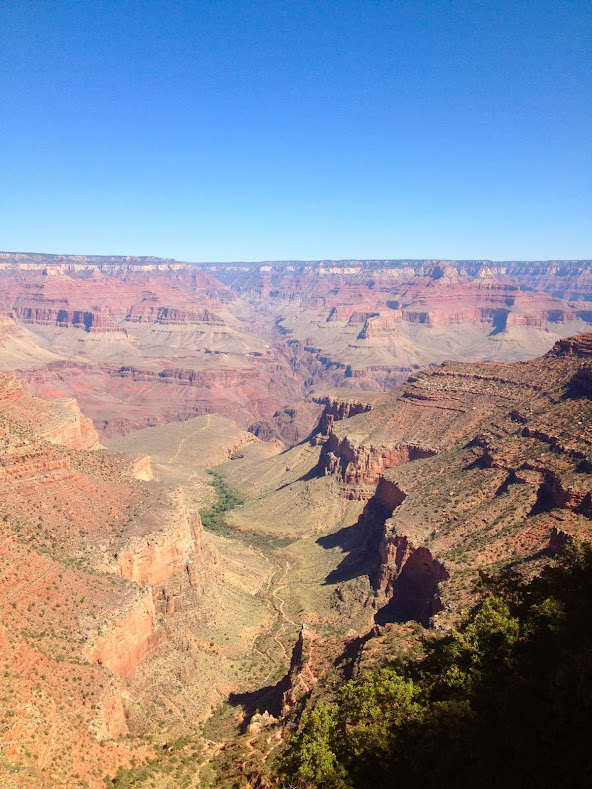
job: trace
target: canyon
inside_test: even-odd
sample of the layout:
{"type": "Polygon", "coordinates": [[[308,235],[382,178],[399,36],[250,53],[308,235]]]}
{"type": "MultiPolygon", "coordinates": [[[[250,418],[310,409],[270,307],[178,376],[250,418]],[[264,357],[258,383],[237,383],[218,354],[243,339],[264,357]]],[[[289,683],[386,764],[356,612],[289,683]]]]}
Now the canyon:
{"type": "Polygon", "coordinates": [[[231,521],[244,528],[248,523],[279,533],[316,534],[319,524],[340,528],[344,556],[341,571],[345,586],[335,592],[343,597],[355,577],[367,575],[373,587],[377,621],[401,618],[387,612],[393,599],[400,606],[403,595],[393,590],[403,582],[416,588],[418,607],[411,605],[404,618],[428,622],[436,613],[443,620],[470,600],[470,589],[480,568],[545,553],[560,535],[588,538],[590,525],[590,385],[588,380],[592,334],[559,342],[544,356],[531,362],[464,364],[449,362],[410,377],[406,384],[388,394],[375,396],[370,404],[351,399],[348,410],[328,399],[320,430],[312,436],[307,449],[302,444],[278,456],[254,461],[237,460],[220,467],[230,483],[247,497],[247,504],[230,514],[231,521]],[[360,516],[348,526],[336,518],[329,491],[360,516]],[[300,498],[298,531],[287,524],[300,498]],[[310,520],[306,516],[304,489],[314,501],[310,520]],[[413,582],[412,564],[423,567],[413,582]],[[288,515],[278,521],[282,500],[288,515]],[[335,420],[338,411],[352,416],[335,420]],[[444,601],[449,614],[440,613],[444,601]]]}
{"type": "Polygon", "coordinates": [[[333,688],[373,666],[379,666],[421,648],[421,626],[444,634],[458,623],[462,612],[478,599],[481,579],[505,568],[528,582],[571,540],[589,542],[592,534],[592,462],[591,405],[592,333],[560,341],[542,358],[518,363],[447,363],[410,377],[406,384],[369,402],[351,397],[351,417],[337,420],[335,414],[348,412],[341,401],[326,402],[325,428],[312,436],[305,454],[303,445],[268,459],[231,461],[220,468],[230,483],[244,494],[247,503],[230,514],[230,522],[275,534],[290,533],[293,541],[282,551],[290,566],[286,575],[285,612],[301,625],[288,672],[273,690],[262,690],[258,700],[245,710],[246,719],[254,722],[244,735],[231,737],[218,759],[220,768],[231,772],[227,785],[241,777],[252,782],[271,780],[265,766],[268,753],[297,726],[303,708],[311,709],[316,700],[335,699],[333,688]],[[318,554],[333,552],[339,561],[322,581],[326,596],[311,596],[309,589],[319,567],[318,554]]]}
{"type": "Polygon", "coordinates": [[[113,440],[138,429],[217,412],[262,438],[280,440],[288,447],[307,437],[320,414],[309,398],[338,388],[380,392],[402,383],[415,370],[445,361],[524,360],[545,353],[558,339],[585,331],[592,321],[592,262],[382,261],[272,262],[261,264],[192,264],[167,259],[29,254],[0,252],[0,369],[15,373],[29,391],[43,397],[75,397],[85,415],[92,419],[102,440],[113,440]]]}
{"type": "Polygon", "coordinates": [[[244,264],[192,264],[154,258],[108,258],[0,253],[0,684],[4,725],[0,733],[0,775],[6,786],[101,787],[117,777],[155,788],[229,786],[256,771],[284,741],[291,714],[323,685],[335,665],[360,666],[370,655],[413,647],[415,627],[446,633],[474,600],[480,575],[511,567],[531,578],[572,538],[589,540],[592,514],[592,309],[591,262],[499,263],[481,261],[362,261],[244,264]],[[219,529],[202,526],[222,487],[237,494],[219,529]]]}

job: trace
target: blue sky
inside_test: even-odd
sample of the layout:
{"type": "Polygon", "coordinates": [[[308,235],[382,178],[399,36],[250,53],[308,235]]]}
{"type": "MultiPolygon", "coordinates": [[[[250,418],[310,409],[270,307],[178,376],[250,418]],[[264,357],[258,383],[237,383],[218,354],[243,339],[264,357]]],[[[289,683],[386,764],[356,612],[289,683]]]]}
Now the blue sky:
{"type": "Polygon", "coordinates": [[[150,254],[194,261],[339,258],[566,259],[592,257],[592,5],[586,0],[477,0],[418,2],[378,0],[92,0],[0,0],[0,249],[99,254],[150,254]]]}

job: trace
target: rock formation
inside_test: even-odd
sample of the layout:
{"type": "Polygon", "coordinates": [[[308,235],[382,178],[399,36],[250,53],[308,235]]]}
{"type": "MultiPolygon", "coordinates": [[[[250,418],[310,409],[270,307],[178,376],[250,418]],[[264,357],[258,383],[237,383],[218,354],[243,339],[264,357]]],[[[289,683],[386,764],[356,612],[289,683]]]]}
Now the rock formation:
{"type": "Polygon", "coordinates": [[[434,619],[442,627],[454,619],[460,607],[470,602],[479,570],[527,559],[533,569],[548,555],[556,533],[589,537],[592,508],[592,436],[588,435],[591,422],[592,334],[560,341],[542,358],[520,363],[448,363],[412,375],[404,385],[390,393],[364,399],[326,397],[319,430],[311,438],[308,451],[302,445],[280,456],[228,465],[223,472],[251,500],[233,522],[278,535],[279,524],[292,534],[291,508],[298,507],[299,534],[318,535],[322,523],[329,535],[318,538],[321,544],[334,549],[341,545],[345,554],[339,567],[327,576],[334,585],[336,615],[363,616],[363,606],[369,606],[378,623],[414,619],[427,624],[434,619]],[[335,496],[363,509],[356,524],[343,520],[344,514],[355,510],[336,506],[335,496]],[[361,584],[365,576],[374,588],[374,599],[366,599],[361,584]]]}
{"type": "Polygon", "coordinates": [[[57,444],[71,449],[92,450],[99,448],[98,436],[91,421],[82,414],[75,399],[69,398],[48,402],[35,398],[24,392],[17,382],[12,376],[0,374],[0,406],[2,414],[32,429],[41,438],[53,444],[57,444]]]}
{"type": "Polygon", "coordinates": [[[336,474],[343,483],[344,495],[352,496],[352,487],[370,499],[360,520],[364,528],[375,531],[372,546],[376,563],[373,579],[377,591],[391,602],[376,621],[413,618],[426,622],[441,608],[436,589],[441,584],[451,605],[464,598],[459,583],[467,591],[466,581],[455,575],[491,563],[535,554],[548,548],[554,532],[590,537],[592,437],[588,435],[591,414],[589,393],[584,382],[589,380],[592,334],[560,342],[542,359],[515,365],[486,364],[465,366],[450,363],[415,377],[368,412],[334,425],[323,447],[320,466],[324,473],[336,474]],[[375,483],[373,494],[366,486],[375,483]]]}

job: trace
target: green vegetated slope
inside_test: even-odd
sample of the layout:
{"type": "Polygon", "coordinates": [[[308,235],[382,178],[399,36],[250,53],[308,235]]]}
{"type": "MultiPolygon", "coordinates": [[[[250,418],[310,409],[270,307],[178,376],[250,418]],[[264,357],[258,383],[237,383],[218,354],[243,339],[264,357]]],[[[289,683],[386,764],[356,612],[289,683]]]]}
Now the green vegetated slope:
{"type": "Polygon", "coordinates": [[[371,669],[358,671],[349,681],[336,682],[333,667],[292,711],[285,723],[290,734],[285,749],[277,748],[266,762],[253,756],[237,768],[236,753],[220,757],[219,787],[268,786],[337,789],[396,786],[415,787],[588,787],[592,779],[592,759],[588,743],[592,709],[592,637],[588,615],[592,592],[592,550],[589,544],[569,543],[560,559],[528,583],[511,570],[494,577],[482,577],[481,599],[449,634],[415,636],[415,648],[402,657],[387,649],[371,669]]]}
{"type": "Polygon", "coordinates": [[[231,534],[235,531],[226,526],[225,513],[239,505],[244,503],[244,499],[238,492],[231,489],[226,483],[223,477],[218,473],[210,471],[212,478],[212,486],[214,487],[217,497],[217,501],[210,507],[200,510],[200,515],[204,528],[224,535],[231,534]]]}

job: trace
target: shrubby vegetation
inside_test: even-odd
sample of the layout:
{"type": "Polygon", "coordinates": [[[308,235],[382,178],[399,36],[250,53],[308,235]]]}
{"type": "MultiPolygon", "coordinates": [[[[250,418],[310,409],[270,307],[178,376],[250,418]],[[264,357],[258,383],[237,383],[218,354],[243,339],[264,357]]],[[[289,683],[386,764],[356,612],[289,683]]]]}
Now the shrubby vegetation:
{"type": "Polygon", "coordinates": [[[331,700],[319,700],[303,716],[278,764],[279,781],[283,787],[314,787],[332,789],[403,786],[407,789],[437,787],[582,787],[592,785],[592,759],[589,736],[592,729],[592,634],[590,608],[592,601],[592,547],[571,542],[560,559],[527,584],[511,571],[492,578],[482,576],[482,597],[456,630],[443,637],[429,636],[423,660],[393,664],[346,683],[331,700]]]}
{"type": "Polygon", "coordinates": [[[234,530],[228,530],[225,523],[224,514],[228,511],[241,504],[244,503],[244,498],[237,492],[228,487],[223,477],[217,472],[209,471],[213,478],[212,484],[216,491],[217,495],[217,502],[211,507],[200,510],[200,515],[204,528],[218,533],[225,534],[229,531],[232,535],[234,530]]]}
{"type": "Polygon", "coordinates": [[[162,789],[185,789],[194,785],[194,778],[205,758],[202,747],[197,738],[181,737],[174,741],[163,745],[156,746],[156,755],[145,763],[128,768],[120,767],[114,777],[104,777],[105,789],[148,789],[153,786],[162,789]]]}

